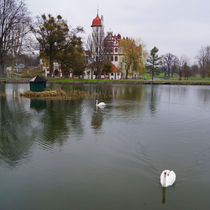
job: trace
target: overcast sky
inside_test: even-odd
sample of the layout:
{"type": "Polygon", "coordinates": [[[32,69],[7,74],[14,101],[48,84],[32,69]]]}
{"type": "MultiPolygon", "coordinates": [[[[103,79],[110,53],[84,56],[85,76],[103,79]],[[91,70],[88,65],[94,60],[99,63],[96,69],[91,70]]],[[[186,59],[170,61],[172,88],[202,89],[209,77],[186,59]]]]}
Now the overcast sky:
{"type": "Polygon", "coordinates": [[[87,37],[91,30],[91,23],[97,12],[97,8],[99,8],[99,14],[104,16],[105,32],[112,30],[115,34],[119,33],[123,36],[142,39],[146,45],[147,49],[150,50],[153,46],[157,46],[160,50],[160,54],[164,54],[170,52],[180,57],[184,55],[190,57],[192,63],[199,50],[203,46],[210,45],[210,0],[119,0],[65,0],[26,0],[26,3],[33,16],[40,15],[44,13],[50,13],[54,15],[60,14],[64,19],[68,20],[68,24],[70,24],[73,28],[79,25],[84,27],[87,37]]]}

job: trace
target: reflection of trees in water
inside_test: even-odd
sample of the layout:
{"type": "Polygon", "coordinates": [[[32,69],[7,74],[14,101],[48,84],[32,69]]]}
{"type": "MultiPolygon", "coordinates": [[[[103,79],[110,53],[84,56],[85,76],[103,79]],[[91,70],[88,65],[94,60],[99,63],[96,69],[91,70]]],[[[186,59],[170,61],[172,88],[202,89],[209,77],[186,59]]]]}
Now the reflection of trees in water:
{"type": "MultiPolygon", "coordinates": [[[[166,101],[169,103],[177,101],[181,101],[186,98],[186,95],[188,91],[188,87],[182,86],[164,85],[156,85],[152,84],[149,92],[148,93],[148,98],[150,102],[150,110],[152,114],[155,114],[157,110],[158,103],[160,100],[160,96],[162,99],[162,100],[166,101]]],[[[149,91],[149,88],[148,89],[149,91]]]]}
{"type": "Polygon", "coordinates": [[[158,87],[154,85],[151,85],[150,100],[150,110],[152,114],[155,114],[156,113],[157,103],[158,95],[157,91],[158,87]]]}
{"type": "Polygon", "coordinates": [[[142,100],[143,94],[143,86],[139,86],[117,85],[114,85],[110,86],[100,86],[95,90],[104,94],[101,98],[106,98],[105,94],[108,94],[109,98],[104,101],[108,104],[103,108],[105,109],[96,108],[96,112],[95,110],[92,115],[91,126],[97,133],[101,128],[105,117],[106,118],[112,117],[112,112],[115,111],[123,112],[122,116],[129,115],[129,117],[135,116],[135,117],[139,114],[139,110],[143,107],[141,103],[139,102],[142,100]],[[115,100],[119,102],[117,104],[113,104],[115,100]]]}
{"type": "MultiPolygon", "coordinates": [[[[0,114],[1,118],[0,123],[0,159],[12,166],[17,164],[22,159],[27,158],[29,149],[34,142],[37,138],[46,150],[46,144],[50,144],[59,143],[61,146],[66,139],[69,133],[73,133],[82,134],[83,131],[82,127],[81,116],[81,101],[74,102],[52,101],[47,101],[47,108],[41,112],[26,112],[22,103],[20,103],[17,101],[11,101],[7,102],[6,97],[3,101],[1,98],[0,109],[0,114]]],[[[34,104],[39,107],[39,100],[34,104]]]]}
{"type": "Polygon", "coordinates": [[[64,140],[66,140],[69,133],[73,133],[82,134],[83,132],[81,119],[81,115],[82,111],[81,104],[82,101],[48,101],[47,104],[47,108],[42,118],[43,126],[43,140],[51,144],[56,143],[58,143],[62,145],[64,140]]]}
{"type": "MultiPolygon", "coordinates": [[[[26,100],[9,100],[5,97],[2,97],[0,107],[1,114],[0,131],[0,158],[6,162],[10,162],[11,166],[26,156],[34,140],[39,141],[42,146],[46,149],[46,145],[52,145],[57,143],[63,146],[63,142],[67,140],[68,136],[74,134],[81,135],[83,132],[83,123],[81,119],[82,115],[82,100],[78,101],[35,101],[31,100],[30,104],[31,110],[25,110],[23,102],[26,100]]],[[[97,131],[101,129],[104,119],[113,116],[112,112],[118,115],[117,117],[121,117],[121,112],[123,112],[122,116],[129,116],[129,120],[133,117],[139,117],[140,112],[144,107],[145,103],[141,103],[142,100],[149,102],[150,109],[152,113],[156,112],[158,102],[161,88],[155,85],[151,86],[138,85],[79,85],[80,90],[90,91],[91,94],[100,94],[100,100],[104,100],[108,105],[102,110],[95,111],[91,112],[91,125],[93,129],[97,131]]],[[[91,100],[87,100],[93,103],[89,107],[95,107],[95,99],[91,100]]],[[[67,86],[63,86],[68,89],[76,88],[79,86],[67,86]]],[[[5,85],[2,85],[0,91],[5,92],[5,85]]]]}
{"type": "Polygon", "coordinates": [[[111,86],[105,85],[103,86],[99,85],[101,86],[96,86],[96,94],[99,95],[100,95],[100,99],[103,100],[107,100],[112,98],[113,97],[112,88],[109,87],[111,86]]]}
{"type": "Polygon", "coordinates": [[[165,86],[162,86],[163,92],[166,94],[164,95],[163,93],[163,97],[165,97],[166,101],[167,99],[169,103],[170,102],[177,98],[179,99],[177,100],[183,100],[186,96],[187,93],[189,89],[189,87],[183,86],[165,85],[167,86],[163,85],[165,86]]]}
{"type": "MultiPolygon", "coordinates": [[[[21,98],[15,97],[8,96],[10,97],[1,97],[0,100],[0,160],[12,166],[16,165],[23,159],[28,158],[29,151],[34,142],[38,140],[41,145],[46,149],[46,144],[50,145],[56,143],[62,144],[67,139],[68,135],[73,133],[82,134],[83,131],[82,126],[81,117],[82,111],[81,105],[82,101],[76,101],[72,102],[68,101],[49,101],[31,100],[30,105],[31,109],[28,110],[27,102],[25,105],[28,100],[22,100],[21,98]]],[[[0,85],[0,92],[2,93],[6,91],[5,85],[0,85]]],[[[15,90],[11,89],[14,87],[9,87],[11,93],[17,90],[15,86],[15,90]]]]}
{"type": "Polygon", "coordinates": [[[6,97],[1,99],[0,106],[0,159],[12,166],[16,165],[18,162],[20,160],[27,156],[30,148],[33,143],[33,139],[37,131],[36,129],[32,129],[32,119],[30,115],[26,113],[22,105],[17,100],[15,101],[12,100],[8,102],[6,97]]]}
{"type": "MultiPolygon", "coordinates": [[[[159,93],[158,89],[160,89],[161,88],[157,85],[150,85],[151,89],[147,86],[143,85],[106,85],[102,84],[104,85],[93,85],[67,86],[63,85],[62,88],[66,91],[71,90],[76,88],[77,89],[85,91],[89,93],[93,96],[96,98],[92,100],[99,99],[99,102],[103,100],[107,103],[111,104],[113,100],[117,100],[120,101],[120,105],[116,108],[126,112],[129,111],[129,115],[132,110],[134,115],[137,111],[143,107],[143,102],[140,106],[140,101],[144,99],[149,101],[149,105],[151,113],[154,114],[156,113],[157,105],[157,103],[159,99],[159,93]],[[127,101],[127,104],[123,104],[123,101],[127,101]]],[[[173,95],[177,93],[177,96],[181,95],[186,94],[186,89],[184,88],[177,89],[173,87],[167,86],[166,93],[169,98],[172,90],[173,95]]]]}
{"type": "Polygon", "coordinates": [[[6,96],[6,94],[5,85],[0,82],[0,101],[2,97],[6,96]]]}
{"type": "Polygon", "coordinates": [[[97,108],[96,106],[96,111],[93,112],[91,123],[92,128],[94,129],[96,133],[99,131],[102,125],[103,121],[103,114],[100,109],[101,108],[97,108]]]}
{"type": "Polygon", "coordinates": [[[210,101],[210,89],[208,88],[201,88],[203,89],[198,89],[198,95],[199,99],[205,103],[209,103],[210,101]]]}
{"type": "Polygon", "coordinates": [[[145,85],[144,88],[144,96],[143,100],[147,102],[149,107],[149,109],[152,115],[154,115],[156,113],[157,109],[158,102],[160,97],[159,91],[160,87],[159,85],[155,85],[151,84],[152,85],[145,85]]]}
{"type": "Polygon", "coordinates": [[[113,89],[114,94],[115,92],[114,99],[118,100],[119,104],[118,108],[117,106],[116,108],[122,111],[123,111],[129,115],[134,115],[138,114],[141,109],[143,108],[143,104],[141,102],[143,95],[144,89],[143,91],[143,86],[128,86],[124,85],[126,86],[120,86],[116,88],[117,87],[113,87],[114,91],[113,89]]]}
{"type": "Polygon", "coordinates": [[[134,85],[130,86],[124,85],[122,86],[113,86],[112,89],[112,93],[114,93],[114,97],[117,99],[130,100],[140,101],[142,100],[143,90],[143,86],[138,86],[134,85]]]}
{"type": "Polygon", "coordinates": [[[52,85],[50,87],[57,88],[59,87],[66,91],[67,93],[72,91],[74,90],[78,90],[85,91],[90,94],[91,96],[92,94],[94,101],[96,97],[99,101],[104,100],[102,101],[107,100],[109,101],[112,99],[132,100],[141,100],[142,98],[143,90],[144,86],[142,85],[137,85],[139,86],[133,85],[108,85],[104,84],[94,85],[95,84],[87,85],[65,85],[65,84],[60,86],[52,85]]]}

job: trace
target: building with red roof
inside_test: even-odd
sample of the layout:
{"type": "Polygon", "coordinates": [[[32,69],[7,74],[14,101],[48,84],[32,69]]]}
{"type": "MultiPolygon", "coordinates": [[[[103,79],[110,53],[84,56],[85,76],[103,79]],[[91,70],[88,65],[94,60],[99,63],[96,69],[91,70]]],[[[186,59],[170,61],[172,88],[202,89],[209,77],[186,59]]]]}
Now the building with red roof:
{"type": "Polygon", "coordinates": [[[102,38],[103,38],[103,57],[100,61],[105,61],[105,60],[110,62],[112,66],[111,68],[111,72],[106,75],[101,75],[102,80],[103,78],[108,78],[110,79],[117,80],[121,79],[122,74],[120,70],[119,69],[120,63],[122,59],[123,55],[120,53],[119,44],[121,39],[121,35],[119,34],[115,35],[111,32],[108,32],[106,36],[104,38],[104,22],[103,17],[102,15],[100,19],[98,13],[95,18],[92,21],[91,28],[92,26],[92,37],[93,37],[100,42],[99,44],[95,43],[95,49],[92,49],[92,52],[88,52],[92,55],[91,56],[86,51],[86,57],[88,57],[89,55],[89,59],[92,56],[92,58],[87,65],[89,70],[85,71],[85,78],[89,79],[92,78],[94,79],[96,77],[94,71],[92,70],[100,57],[100,53],[98,51],[100,50],[102,38]],[[94,56],[97,58],[93,59],[93,57],[94,56]],[[93,51],[95,51],[95,56],[93,51]]]}

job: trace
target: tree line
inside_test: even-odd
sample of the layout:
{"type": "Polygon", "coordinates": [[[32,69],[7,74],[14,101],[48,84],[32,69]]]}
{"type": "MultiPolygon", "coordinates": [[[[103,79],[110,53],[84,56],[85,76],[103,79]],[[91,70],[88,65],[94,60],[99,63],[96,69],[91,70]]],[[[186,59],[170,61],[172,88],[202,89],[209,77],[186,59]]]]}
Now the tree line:
{"type": "MultiPolygon", "coordinates": [[[[44,14],[35,19],[31,17],[29,12],[23,0],[0,0],[0,76],[4,75],[6,66],[10,66],[14,67],[17,62],[24,61],[30,65],[38,64],[39,58],[34,56],[32,52],[39,51],[39,56],[49,65],[50,75],[52,75],[53,67],[53,62],[58,62],[61,66],[64,75],[68,75],[71,70],[76,75],[82,75],[87,63],[85,55],[85,45],[88,52],[88,58],[91,63],[90,68],[94,69],[99,79],[102,73],[109,73],[111,70],[111,62],[105,58],[105,48],[103,40],[98,40],[98,34],[93,34],[88,40],[86,46],[83,42],[80,33],[84,32],[82,27],[71,28],[66,21],[60,14],[55,17],[50,14],[44,14]],[[102,43],[96,43],[100,41],[102,43]]],[[[152,79],[157,75],[161,73],[167,78],[173,78],[175,74],[179,74],[179,79],[186,79],[199,73],[202,78],[210,77],[210,46],[202,47],[198,53],[197,58],[197,64],[191,65],[186,57],[179,58],[171,53],[160,56],[158,54],[158,48],[154,47],[148,54],[142,42],[137,41],[131,38],[127,38],[120,41],[119,46],[122,53],[124,55],[118,67],[121,71],[123,68],[125,73],[124,78],[128,79],[128,75],[136,76],[136,74],[143,75],[147,72],[152,74],[152,79]]],[[[105,34],[100,34],[101,38],[105,34]]]]}
{"type": "Polygon", "coordinates": [[[163,74],[165,79],[175,78],[174,77],[175,74],[178,75],[179,80],[186,79],[186,81],[190,77],[197,76],[195,75],[200,74],[202,78],[209,77],[210,77],[210,47],[208,46],[206,47],[202,47],[197,57],[196,56],[197,62],[197,64],[195,64],[191,65],[189,60],[188,58],[184,56],[180,57],[180,58],[175,55],[171,53],[167,53],[163,55],[159,56],[158,51],[159,53],[159,49],[156,47],[152,48],[149,55],[147,60],[146,67],[148,71],[152,75],[152,79],[153,81],[155,75],[157,76],[162,73],[163,74]]]}

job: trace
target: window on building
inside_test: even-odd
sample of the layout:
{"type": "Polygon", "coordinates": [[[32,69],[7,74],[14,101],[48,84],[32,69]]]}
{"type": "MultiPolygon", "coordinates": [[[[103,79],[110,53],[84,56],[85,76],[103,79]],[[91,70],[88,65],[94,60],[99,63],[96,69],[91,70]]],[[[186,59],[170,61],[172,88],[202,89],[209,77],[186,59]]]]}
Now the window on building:
{"type": "Polygon", "coordinates": [[[115,52],[118,52],[118,48],[115,48],[115,52]]]}
{"type": "Polygon", "coordinates": [[[113,56],[111,56],[111,61],[113,61],[113,56]]]}
{"type": "Polygon", "coordinates": [[[115,56],[115,61],[118,61],[118,56],[115,56]]]}

